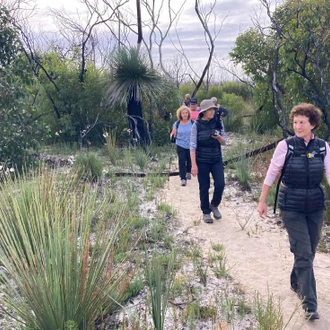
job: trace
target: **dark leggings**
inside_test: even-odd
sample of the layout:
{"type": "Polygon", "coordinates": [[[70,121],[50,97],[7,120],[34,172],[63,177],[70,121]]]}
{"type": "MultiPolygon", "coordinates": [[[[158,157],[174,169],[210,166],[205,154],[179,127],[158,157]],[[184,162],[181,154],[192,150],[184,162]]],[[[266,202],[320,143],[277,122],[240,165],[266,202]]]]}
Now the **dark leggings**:
{"type": "Polygon", "coordinates": [[[177,149],[179,168],[179,173],[181,180],[186,180],[186,173],[190,173],[191,171],[191,165],[190,150],[188,149],[183,148],[177,145],[177,149]]]}

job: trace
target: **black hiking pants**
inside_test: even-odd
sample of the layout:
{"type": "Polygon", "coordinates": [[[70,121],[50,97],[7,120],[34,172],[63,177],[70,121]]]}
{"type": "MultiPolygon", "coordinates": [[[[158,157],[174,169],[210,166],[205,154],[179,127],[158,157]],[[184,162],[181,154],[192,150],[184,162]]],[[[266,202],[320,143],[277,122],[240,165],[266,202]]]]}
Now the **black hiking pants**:
{"type": "Polygon", "coordinates": [[[214,181],[214,190],[213,195],[211,200],[211,204],[217,207],[220,204],[225,185],[223,164],[222,160],[212,164],[207,163],[197,162],[198,170],[199,193],[200,195],[200,206],[203,214],[209,214],[211,213],[209,197],[210,181],[210,175],[211,173],[214,181]]]}
{"type": "Polygon", "coordinates": [[[291,284],[291,288],[298,293],[298,294],[303,301],[302,304],[303,308],[308,311],[317,311],[317,300],[316,283],[313,268],[313,263],[317,246],[319,242],[321,230],[323,224],[324,210],[315,211],[307,214],[300,212],[281,210],[282,218],[288,234],[290,243],[290,250],[294,256],[294,263],[290,278],[291,284]]]}
{"type": "Polygon", "coordinates": [[[181,180],[186,180],[186,174],[191,172],[191,166],[192,168],[190,154],[190,150],[188,149],[183,148],[177,145],[177,149],[179,168],[179,173],[181,180]]]}

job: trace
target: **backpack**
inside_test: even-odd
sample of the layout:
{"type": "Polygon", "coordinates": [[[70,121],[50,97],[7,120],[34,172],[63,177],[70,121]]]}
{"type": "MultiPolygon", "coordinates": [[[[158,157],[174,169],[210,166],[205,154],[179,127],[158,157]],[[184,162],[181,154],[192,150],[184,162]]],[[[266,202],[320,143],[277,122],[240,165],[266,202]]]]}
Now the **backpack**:
{"type": "MultiPolygon", "coordinates": [[[[285,169],[288,163],[294,152],[294,148],[295,146],[293,137],[290,137],[285,140],[287,144],[287,152],[284,163],[282,168],[280,177],[277,183],[275,195],[274,208],[273,213],[275,214],[276,213],[276,209],[279,190],[280,184],[281,184],[285,169]]],[[[317,143],[319,147],[319,154],[322,159],[323,163],[326,153],[325,141],[320,139],[316,138],[317,143]]],[[[310,158],[309,154],[308,152],[307,157],[310,158]]]]}
{"type": "MultiPolygon", "coordinates": [[[[176,122],[176,129],[177,131],[180,124],[180,120],[179,120],[177,121],[176,122]]],[[[190,121],[192,125],[194,122],[191,118],[190,121]]]]}
{"type": "MultiPolygon", "coordinates": [[[[178,120],[177,122],[176,120],[175,127],[178,132],[178,128],[180,124],[180,120],[178,120]]],[[[172,135],[171,140],[172,143],[175,143],[176,141],[176,136],[174,135],[172,135]]],[[[194,122],[191,118],[190,121],[192,125],[194,122]]]]}

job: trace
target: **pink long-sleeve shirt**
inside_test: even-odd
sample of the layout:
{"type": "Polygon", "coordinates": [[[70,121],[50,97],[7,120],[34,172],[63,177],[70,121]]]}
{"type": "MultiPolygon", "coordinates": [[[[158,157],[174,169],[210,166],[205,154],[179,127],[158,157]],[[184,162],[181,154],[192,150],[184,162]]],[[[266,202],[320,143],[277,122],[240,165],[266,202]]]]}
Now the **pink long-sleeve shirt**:
{"type": "MultiPolygon", "coordinates": [[[[274,152],[272,159],[265,178],[264,183],[265,184],[269,186],[272,186],[278,175],[281,171],[283,167],[288,148],[285,140],[281,140],[283,141],[280,141],[274,152]]],[[[329,143],[325,143],[326,147],[326,154],[324,160],[324,164],[326,177],[329,185],[330,185],[330,148],[328,144],[329,143]]]]}

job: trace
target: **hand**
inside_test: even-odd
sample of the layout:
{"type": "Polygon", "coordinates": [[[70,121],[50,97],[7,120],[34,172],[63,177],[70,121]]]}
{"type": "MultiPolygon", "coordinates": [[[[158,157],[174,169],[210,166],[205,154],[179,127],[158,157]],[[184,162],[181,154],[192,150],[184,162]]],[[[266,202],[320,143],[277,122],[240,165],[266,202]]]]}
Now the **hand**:
{"type": "Polygon", "coordinates": [[[195,177],[198,173],[198,167],[196,166],[192,166],[191,170],[191,174],[195,177]]]}
{"type": "Polygon", "coordinates": [[[260,201],[262,202],[259,202],[257,209],[258,212],[260,217],[263,218],[266,216],[267,216],[267,206],[266,202],[260,201]]]}

